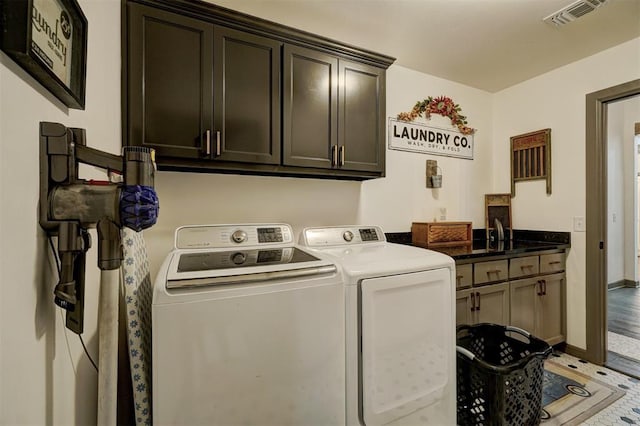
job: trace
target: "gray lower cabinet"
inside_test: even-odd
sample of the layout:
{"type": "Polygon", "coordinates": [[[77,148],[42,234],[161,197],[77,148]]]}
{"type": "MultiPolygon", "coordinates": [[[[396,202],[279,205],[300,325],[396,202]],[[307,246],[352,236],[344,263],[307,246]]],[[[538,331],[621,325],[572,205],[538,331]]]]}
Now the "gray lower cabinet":
{"type": "Polygon", "coordinates": [[[509,283],[500,283],[487,286],[467,289],[458,291],[456,295],[456,325],[464,324],[489,323],[508,325],[510,316],[509,283]]]}
{"type": "Polygon", "coordinates": [[[456,325],[486,322],[519,327],[546,341],[552,345],[566,341],[566,321],[565,317],[566,293],[565,253],[557,251],[492,260],[486,258],[482,261],[456,265],[456,325]]]}
{"type": "Polygon", "coordinates": [[[511,325],[524,329],[553,345],[565,341],[563,312],[564,302],[564,289],[565,273],[541,276],[511,282],[511,325]]]}

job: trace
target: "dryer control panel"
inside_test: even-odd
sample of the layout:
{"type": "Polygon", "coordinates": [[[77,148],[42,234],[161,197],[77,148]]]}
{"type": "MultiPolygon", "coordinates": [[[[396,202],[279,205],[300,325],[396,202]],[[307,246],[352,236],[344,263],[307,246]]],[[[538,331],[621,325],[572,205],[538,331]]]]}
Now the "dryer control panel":
{"type": "Polygon", "coordinates": [[[304,229],[301,235],[301,244],[310,247],[318,247],[348,245],[381,242],[387,241],[381,228],[377,226],[340,226],[338,227],[310,228],[304,229]]]}
{"type": "Polygon", "coordinates": [[[175,233],[175,248],[179,249],[218,248],[254,246],[266,246],[270,245],[283,246],[290,246],[293,242],[293,232],[291,227],[286,224],[242,224],[240,225],[208,225],[184,226],[177,229],[175,233]]]}

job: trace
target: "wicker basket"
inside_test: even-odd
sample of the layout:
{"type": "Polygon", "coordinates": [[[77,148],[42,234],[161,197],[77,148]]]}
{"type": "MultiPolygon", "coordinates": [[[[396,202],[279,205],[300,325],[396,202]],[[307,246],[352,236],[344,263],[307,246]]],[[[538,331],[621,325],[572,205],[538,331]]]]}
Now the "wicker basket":
{"type": "Polygon", "coordinates": [[[467,247],[470,248],[472,244],[472,222],[414,222],[412,225],[412,241],[413,245],[432,249],[436,250],[444,248],[452,248],[459,247],[464,251],[467,247]]]}

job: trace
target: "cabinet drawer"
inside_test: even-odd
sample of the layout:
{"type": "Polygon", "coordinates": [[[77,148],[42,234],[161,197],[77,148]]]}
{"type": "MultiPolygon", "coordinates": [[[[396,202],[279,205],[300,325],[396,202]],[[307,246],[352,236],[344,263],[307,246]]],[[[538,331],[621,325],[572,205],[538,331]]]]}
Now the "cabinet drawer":
{"type": "Polygon", "coordinates": [[[508,260],[504,260],[475,263],[474,268],[474,284],[479,284],[500,281],[508,280],[508,260]]]}
{"type": "Polygon", "coordinates": [[[524,257],[514,258],[510,260],[509,271],[509,278],[516,278],[526,276],[535,275],[539,273],[539,260],[538,256],[530,256],[524,257]]]}
{"type": "Polygon", "coordinates": [[[473,264],[464,264],[462,265],[456,265],[456,289],[466,288],[471,286],[473,281],[473,264]]]}
{"type": "Polygon", "coordinates": [[[540,255],[540,273],[544,274],[562,271],[566,270],[565,269],[565,253],[555,253],[553,254],[546,254],[540,255]]]}

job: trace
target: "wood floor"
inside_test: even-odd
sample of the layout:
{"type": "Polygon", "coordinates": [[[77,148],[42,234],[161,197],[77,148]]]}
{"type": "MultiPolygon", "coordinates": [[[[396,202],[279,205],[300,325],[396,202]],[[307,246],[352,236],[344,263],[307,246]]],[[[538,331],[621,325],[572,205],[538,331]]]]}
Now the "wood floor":
{"type": "Polygon", "coordinates": [[[640,340],[640,288],[633,288],[623,287],[607,292],[608,298],[608,330],[615,333],[640,340]]]}
{"type": "MultiPolygon", "coordinates": [[[[640,288],[633,288],[623,287],[607,292],[608,315],[608,331],[635,339],[640,340],[640,288]]],[[[637,378],[640,377],[640,361],[630,358],[608,351],[606,366],[613,369],[637,378]]]]}

